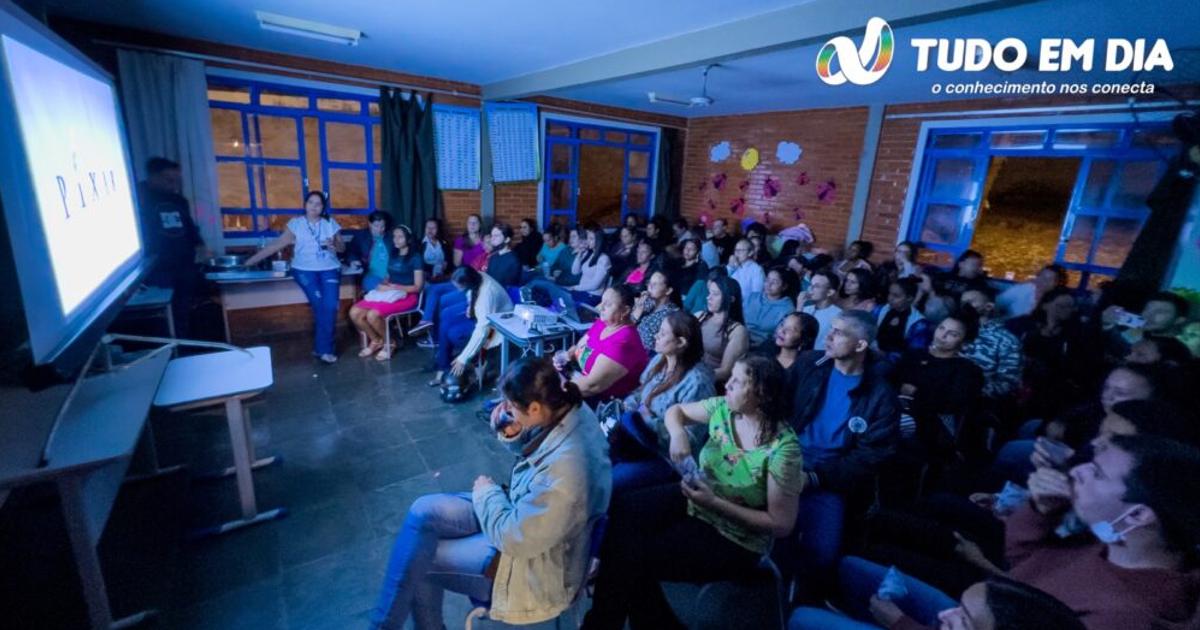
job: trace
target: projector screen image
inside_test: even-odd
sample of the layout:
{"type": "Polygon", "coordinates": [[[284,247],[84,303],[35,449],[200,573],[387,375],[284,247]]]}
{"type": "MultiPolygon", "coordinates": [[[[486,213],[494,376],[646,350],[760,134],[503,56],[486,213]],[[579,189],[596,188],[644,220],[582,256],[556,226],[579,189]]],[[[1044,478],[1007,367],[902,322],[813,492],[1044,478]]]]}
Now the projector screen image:
{"type": "Polygon", "coordinates": [[[138,223],[128,176],[119,121],[112,87],[6,36],[2,43],[14,102],[52,268],[61,313],[68,316],[141,248],[138,223]]]}

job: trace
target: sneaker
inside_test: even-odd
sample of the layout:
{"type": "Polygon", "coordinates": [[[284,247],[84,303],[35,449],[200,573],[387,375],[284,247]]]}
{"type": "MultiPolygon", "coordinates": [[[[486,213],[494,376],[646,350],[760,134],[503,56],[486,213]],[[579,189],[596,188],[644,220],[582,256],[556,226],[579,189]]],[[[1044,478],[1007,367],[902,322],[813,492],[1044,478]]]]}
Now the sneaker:
{"type": "Polygon", "coordinates": [[[437,342],[430,336],[428,336],[423,339],[419,340],[416,345],[420,348],[431,349],[436,349],[438,346],[437,342]]]}
{"type": "Polygon", "coordinates": [[[326,364],[333,364],[338,361],[338,357],[333,354],[323,354],[318,357],[320,361],[326,364]]]}
{"type": "Polygon", "coordinates": [[[432,329],[434,325],[432,322],[425,320],[420,321],[407,332],[411,337],[432,329]]]}

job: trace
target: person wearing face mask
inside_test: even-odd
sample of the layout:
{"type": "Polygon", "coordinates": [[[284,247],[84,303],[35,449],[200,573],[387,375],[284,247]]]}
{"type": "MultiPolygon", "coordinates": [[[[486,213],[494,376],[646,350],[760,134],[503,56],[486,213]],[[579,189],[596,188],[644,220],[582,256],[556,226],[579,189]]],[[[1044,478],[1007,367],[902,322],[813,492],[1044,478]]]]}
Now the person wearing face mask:
{"type": "Polygon", "coordinates": [[[742,296],[747,296],[762,291],[765,280],[765,275],[762,268],[753,258],[755,249],[749,239],[741,239],[737,243],[727,266],[727,270],[730,278],[737,282],[740,287],[742,296]]]}
{"type": "Polygon", "coordinates": [[[381,595],[371,614],[371,629],[400,630],[411,616],[416,630],[443,629],[443,589],[464,593],[477,601],[489,602],[488,617],[505,624],[526,625],[553,619],[569,607],[585,584],[593,525],[608,509],[611,492],[611,474],[605,439],[598,422],[573,383],[563,381],[547,359],[523,358],[510,365],[500,386],[504,401],[493,410],[491,424],[500,442],[516,456],[509,483],[502,486],[486,476],[477,477],[471,493],[435,494],[419,497],[409,509],[392,550],[381,595]]]}
{"type": "Polygon", "coordinates": [[[843,609],[857,614],[855,619],[825,609],[802,607],[793,611],[788,623],[788,630],[866,630],[881,628],[895,630],[1085,630],[1085,626],[1070,608],[1047,593],[1013,580],[995,576],[973,584],[963,591],[960,601],[956,602],[940,593],[925,593],[918,583],[908,582],[906,586],[926,596],[918,604],[915,597],[904,596],[898,603],[878,597],[870,584],[881,581],[888,568],[851,557],[842,561],[846,577],[862,578],[852,582],[842,581],[842,590],[848,602],[843,609]]]}

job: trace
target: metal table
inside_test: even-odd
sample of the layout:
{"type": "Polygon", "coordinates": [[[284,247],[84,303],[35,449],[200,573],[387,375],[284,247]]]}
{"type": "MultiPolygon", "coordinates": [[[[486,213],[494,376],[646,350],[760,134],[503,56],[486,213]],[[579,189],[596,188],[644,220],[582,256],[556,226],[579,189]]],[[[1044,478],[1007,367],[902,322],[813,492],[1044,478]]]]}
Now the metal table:
{"type": "Polygon", "coordinates": [[[509,364],[509,348],[510,344],[520,348],[523,355],[531,351],[538,357],[544,356],[548,343],[558,340],[562,342],[561,348],[565,348],[574,342],[576,336],[590,328],[590,324],[571,322],[561,319],[555,324],[533,331],[529,329],[524,321],[512,312],[488,314],[487,318],[492,328],[501,335],[501,366],[502,372],[509,364]]]}

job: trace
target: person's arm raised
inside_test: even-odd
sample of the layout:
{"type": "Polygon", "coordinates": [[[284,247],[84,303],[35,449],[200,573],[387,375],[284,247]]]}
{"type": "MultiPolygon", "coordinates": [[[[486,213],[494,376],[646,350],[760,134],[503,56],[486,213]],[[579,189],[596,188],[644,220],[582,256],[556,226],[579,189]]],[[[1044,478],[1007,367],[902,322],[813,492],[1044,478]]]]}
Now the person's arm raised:
{"type": "Polygon", "coordinates": [[[283,233],[245,261],[245,266],[252,267],[266,258],[291,245],[295,242],[294,234],[289,230],[285,230],[283,233]]]}

